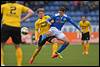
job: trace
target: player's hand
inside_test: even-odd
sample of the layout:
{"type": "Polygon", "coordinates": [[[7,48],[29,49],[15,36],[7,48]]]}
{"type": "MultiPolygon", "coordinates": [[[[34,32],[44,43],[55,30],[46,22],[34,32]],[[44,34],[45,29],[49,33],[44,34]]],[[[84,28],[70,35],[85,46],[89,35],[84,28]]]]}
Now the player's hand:
{"type": "Polygon", "coordinates": [[[51,23],[54,23],[54,20],[51,20],[51,23]]]}
{"type": "Polygon", "coordinates": [[[53,21],[55,20],[50,20],[52,21],[47,21],[50,25],[55,22],[53,21]]]}
{"type": "Polygon", "coordinates": [[[38,41],[34,40],[33,43],[35,45],[39,44],[38,43],[38,41]]]}
{"type": "Polygon", "coordinates": [[[49,30],[46,34],[47,36],[51,36],[52,34],[49,30]]]}
{"type": "Polygon", "coordinates": [[[82,33],[82,31],[80,30],[78,31],[76,32],[78,33],[82,33]]]}
{"type": "Polygon", "coordinates": [[[80,32],[81,33],[82,33],[81,29],[80,32]]]}
{"type": "Polygon", "coordinates": [[[89,32],[89,35],[93,34],[91,33],[93,32],[89,32]]]}
{"type": "Polygon", "coordinates": [[[76,30],[77,34],[79,34],[80,37],[82,33],[81,31],[77,31],[76,30]]]}
{"type": "Polygon", "coordinates": [[[23,18],[22,17],[21,22],[24,22],[26,20],[23,18]]]}

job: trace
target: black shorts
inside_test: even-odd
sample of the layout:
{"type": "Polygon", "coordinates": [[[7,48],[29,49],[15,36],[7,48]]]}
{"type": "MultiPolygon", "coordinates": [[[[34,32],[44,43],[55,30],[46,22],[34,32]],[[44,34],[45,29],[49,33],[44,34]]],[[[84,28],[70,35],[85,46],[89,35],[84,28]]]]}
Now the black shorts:
{"type": "Polygon", "coordinates": [[[46,42],[47,40],[49,43],[53,43],[50,41],[54,38],[57,38],[55,36],[51,36],[47,37],[46,38],[42,40],[42,34],[39,38],[38,46],[43,46],[46,42]]]}
{"type": "Polygon", "coordinates": [[[81,40],[90,40],[90,36],[89,32],[85,33],[82,33],[82,37],[81,40]]]}
{"type": "Polygon", "coordinates": [[[22,43],[21,42],[21,28],[19,27],[13,27],[5,25],[2,25],[1,32],[1,41],[2,43],[6,43],[6,41],[7,41],[9,37],[11,37],[13,41],[13,43],[18,44],[22,43]]]}

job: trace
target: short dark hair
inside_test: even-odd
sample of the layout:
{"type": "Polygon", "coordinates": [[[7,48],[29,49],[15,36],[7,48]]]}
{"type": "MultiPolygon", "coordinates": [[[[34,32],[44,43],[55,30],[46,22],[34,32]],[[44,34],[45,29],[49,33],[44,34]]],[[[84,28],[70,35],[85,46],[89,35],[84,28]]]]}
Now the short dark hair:
{"type": "Polygon", "coordinates": [[[65,12],[65,8],[64,7],[60,7],[59,10],[60,11],[61,11],[65,12]]]}
{"type": "Polygon", "coordinates": [[[37,13],[41,12],[45,12],[44,8],[39,8],[38,10],[37,8],[37,13]]]}

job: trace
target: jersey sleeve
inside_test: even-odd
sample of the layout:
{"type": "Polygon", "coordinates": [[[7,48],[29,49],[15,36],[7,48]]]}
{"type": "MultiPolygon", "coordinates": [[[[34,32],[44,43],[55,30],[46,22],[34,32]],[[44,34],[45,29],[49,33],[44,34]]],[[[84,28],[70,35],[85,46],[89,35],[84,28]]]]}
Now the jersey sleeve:
{"type": "Polygon", "coordinates": [[[66,19],[74,26],[80,31],[81,31],[79,27],[74,23],[71,17],[67,16],[66,19]]]}
{"type": "Polygon", "coordinates": [[[35,31],[38,31],[39,25],[38,27],[38,22],[36,20],[35,25],[35,31]]]}
{"type": "Polygon", "coordinates": [[[2,3],[1,8],[1,15],[3,12],[4,5],[2,3]]]}
{"type": "Polygon", "coordinates": [[[90,32],[92,32],[92,27],[89,21],[88,20],[89,29],[90,27],[90,32]]]}
{"type": "Polygon", "coordinates": [[[46,16],[47,20],[50,21],[51,17],[50,16],[46,16]]]}
{"type": "Polygon", "coordinates": [[[79,25],[81,28],[81,22],[80,20],[79,25]]]}
{"type": "Polygon", "coordinates": [[[55,20],[56,16],[57,15],[54,15],[50,17],[52,18],[50,19],[55,20]]]}
{"type": "Polygon", "coordinates": [[[51,20],[52,20],[50,16],[46,16],[47,20],[45,21],[48,22],[51,26],[51,20]]]}
{"type": "Polygon", "coordinates": [[[28,12],[29,8],[25,6],[22,6],[22,12],[24,13],[28,12]]]}
{"type": "Polygon", "coordinates": [[[35,22],[35,40],[38,41],[40,35],[39,34],[38,30],[39,26],[38,27],[38,22],[35,22]]]}

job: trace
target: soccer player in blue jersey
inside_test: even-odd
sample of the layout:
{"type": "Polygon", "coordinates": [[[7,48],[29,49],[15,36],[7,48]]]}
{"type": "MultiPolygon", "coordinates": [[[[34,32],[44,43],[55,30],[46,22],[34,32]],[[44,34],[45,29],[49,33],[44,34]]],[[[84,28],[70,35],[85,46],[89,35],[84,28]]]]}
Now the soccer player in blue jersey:
{"type": "MultiPolygon", "coordinates": [[[[76,22],[73,22],[72,18],[66,15],[65,12],[65,8],[63,7],[61,7],[58,12],[58,13],[53,16],[52,19],[54,21],[51,25],[50,31],[53,33],[56,33],[58,28],[58,31],[61,31],[62,28],[65,23],[68,22],[72,24],[74,26],[80,31],[80,28],[74,23],[76,22]],[[55,28],[56,31],[54,31],[55,28]]],[[[66,38],[63,33],[59,33],[59,34],[61,34],[57,37],[61,39],[59,40],[61,40],[65,43],[57,50],[57,46],[59,45],[53,45],[53,53],[52,58],[55,58],[61,55],[59,54],[69,45],[69,41],[67,40],[66,39],[66,38]],[[61,35],[63,36],[60,36],[61,35]]],[[[57,33],[57,34],[58,34],[58,33],[57,33]]]]}

